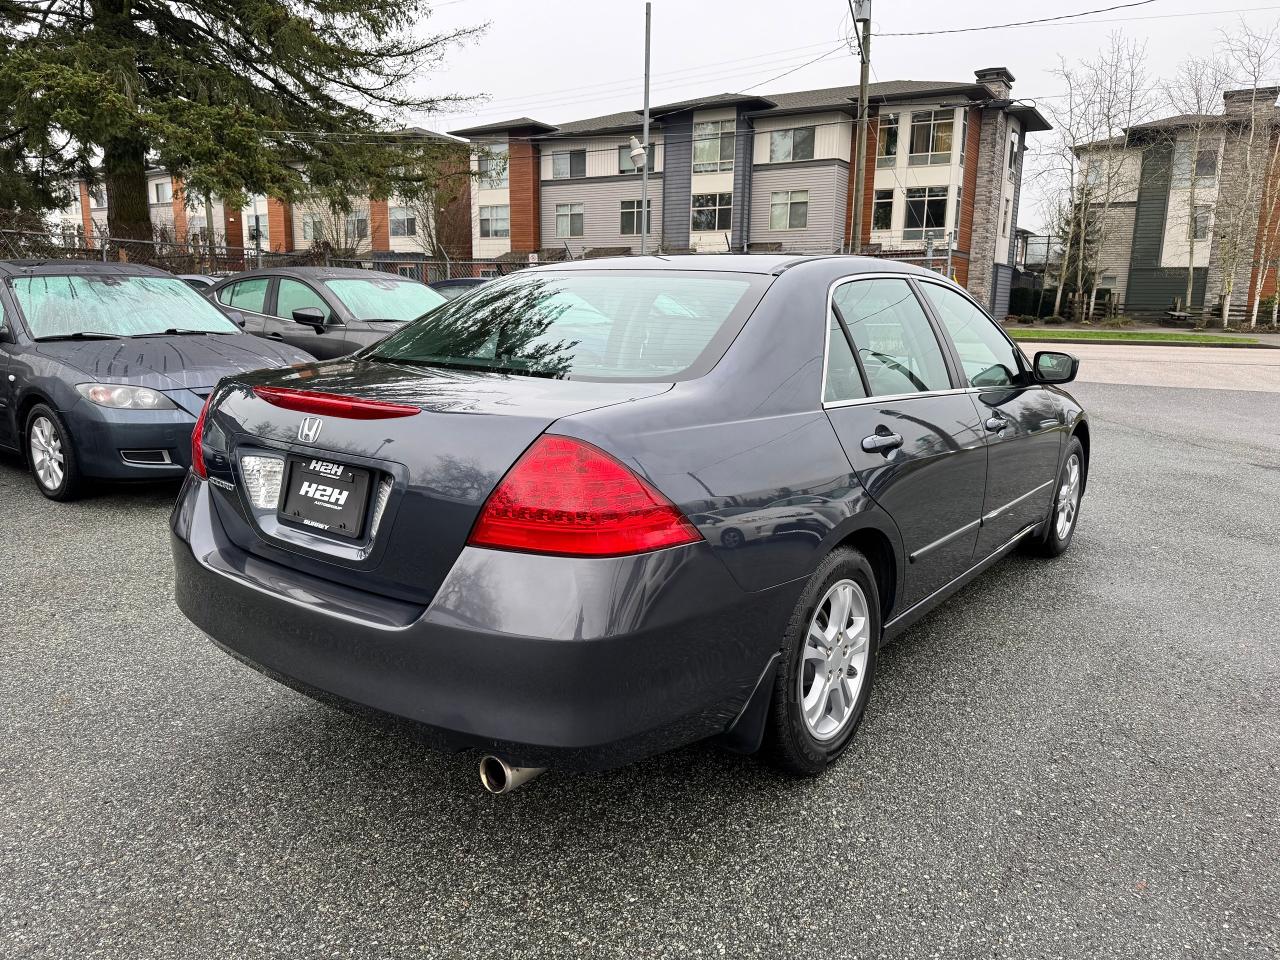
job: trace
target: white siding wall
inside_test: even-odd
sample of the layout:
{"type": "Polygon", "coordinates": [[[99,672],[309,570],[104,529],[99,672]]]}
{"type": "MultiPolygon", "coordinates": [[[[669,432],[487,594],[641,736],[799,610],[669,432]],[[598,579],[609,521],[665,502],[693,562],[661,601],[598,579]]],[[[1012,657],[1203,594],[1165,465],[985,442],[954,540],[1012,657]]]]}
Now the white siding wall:
{"type": "Polygon", "coordinates": [[[755,165],[768,164],[769,157],[770,132],[814,125],[814,159],[840,159],[848,163],[850,159],[853,126],[849,116],[839,113],[821,113],[780,117],[755,117],[754,160],[755,165]]]}
{"type": "MultiPolygon", "coordinates": [[[[629,147],[630,133],[573,140],[567,139],[542,142],[541,163],[541,177],[543,181],[552,181],[552,154],[586,150],[586,177],[637,176],[633,174],[619,174],[618,148],[624,146],[629,147]]],[[[662,171],[662,138],[651,129],[651,138],[654,142],[652,173],[662,171]]],[[[639,130],[635,134],[639,140],[639,130]]]]}
{"type": "MultiPolygon", "coordinates": [[[[1135,221],[1136,207],[1130,204],[1110,208],[1106,217],[1106,239],[1098,255],[1098,272],[1100,284],[1106,277],[1115,277],[1114,283],[1110,287],[1117,302],[1123,305],[1126,296],[1135,221]]],[[[1207,249],[1208,241],[1202,244],[1207,249]]]]}
{"type": "MultiPolygon", "coordinates": [[[[1165,267],[1187,268],[1189,259],[1189,231],[1191,223],[1191,190],[1189,185],[1179,185],[1176,181],[1176,161],[1175,170],[1171,172],[1170,190],[1168,196],[1160,266],[1165,267]]],[[[1216,211],[1219,182],[1216,175],[1212,184],[1200,182],[1195,188],[1195,206],[1207,205],[1216,211]]],[[[1213,219],[1212,212],[1209,223],[1209,236],[1196,242],[1195,267],[1209,266],[1213,219]]],[[[1221,139],[1201,134],[1200,150],[1217,149],[1221,166],[1221,139]]],[[[1194,138],[1190,133],[1179,136],[1175,151],[1183,150],[1189,153],[1194,138]]]]}
{"type": "MultiPolygon", "coordinates": [[[[510,200],[509,186],[493,187],[487,186],[485,181],[473,179],[471,193],[471,224],[473,243],[473,256],[482,259],[495,258],[511,251],[510,237],[490,237],[484,238],[480,237],[479,211],[481,206],[507,206],[509,214],[510,200]]],[[[473,156],[470,162],[472,171],[476,172],[479,168],[478,159],[473,156]]]]}

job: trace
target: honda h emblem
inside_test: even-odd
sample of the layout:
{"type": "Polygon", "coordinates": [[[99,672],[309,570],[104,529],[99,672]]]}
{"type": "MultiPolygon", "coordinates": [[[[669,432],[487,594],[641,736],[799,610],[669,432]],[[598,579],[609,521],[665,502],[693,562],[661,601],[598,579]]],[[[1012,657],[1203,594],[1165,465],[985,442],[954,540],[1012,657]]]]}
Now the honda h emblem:
{"type": "Polygon", "coordinates": [[[323,423],[322,419],[318,417],[306,417],[299,426],[298,433],[298,440],[307,443],[314,443],[320,434],[323,423]]]}

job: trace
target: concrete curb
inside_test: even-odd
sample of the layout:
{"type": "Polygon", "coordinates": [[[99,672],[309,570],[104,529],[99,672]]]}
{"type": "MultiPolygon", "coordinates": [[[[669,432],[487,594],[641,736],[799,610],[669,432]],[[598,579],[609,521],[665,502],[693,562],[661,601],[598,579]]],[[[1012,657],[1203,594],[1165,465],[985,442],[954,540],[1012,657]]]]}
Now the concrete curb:
{"type": "Polygon", "coordinates": [[[1251,343],[1224,341],[1203,343],[1183,341],[1173,341],[1093,338],[1088,339],[1053,337],[1014,338],[1016,343],[1043,343],[1089,345],[1184,347],[1240,349],[1266,349],[1275,350],[1280,349],[1280,345],[1261,343],[1251,343]]]}

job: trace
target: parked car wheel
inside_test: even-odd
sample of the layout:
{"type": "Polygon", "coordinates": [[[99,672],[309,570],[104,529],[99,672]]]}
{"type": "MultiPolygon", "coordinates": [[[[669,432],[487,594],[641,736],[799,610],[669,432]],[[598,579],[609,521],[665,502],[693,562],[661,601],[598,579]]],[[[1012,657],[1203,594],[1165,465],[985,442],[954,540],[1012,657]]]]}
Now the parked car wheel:
{"type": "Polygon", "coordinates": [[[721,535],[721,545],[728,549],[736,549],[742,546],[745,541],[744,535],[737,528],[731,528],[724,531],[721,535]]]}
{"type": "Polygon", "coordinates": [[[68,501],[79,495],[82,485],[80,473],[68,431],[60,416],[48,406],[39,403],[31,411],[27,419],[25,434],[28,464],[39,491],[51,500],[68,501]]]}
{"type": "Polygon", "coordinates": [[[1078,438],[1073,437],[1069,443],[1057,483],[1054,500],[1045,528],[1041,535],[1029,544],[1032,552],[1048,557],[1055,557],[1065,552],[1070,546],[1076,527],[1086,474],[1086,462],[1082,445],[1078,438]]]}
{"type": "Polygon", "coordinates": [[[803,776],[816,776],[839,757],[848,745],[860,721],[871,692],[880,628],[879,596],[873,570],[864,555],[852,549],[839,549],[830,554],[812,575],[789,622],[783,645],[783,661],[776,675],[769,728],[766,732],[765,759],[780,769],[803,776]]]}

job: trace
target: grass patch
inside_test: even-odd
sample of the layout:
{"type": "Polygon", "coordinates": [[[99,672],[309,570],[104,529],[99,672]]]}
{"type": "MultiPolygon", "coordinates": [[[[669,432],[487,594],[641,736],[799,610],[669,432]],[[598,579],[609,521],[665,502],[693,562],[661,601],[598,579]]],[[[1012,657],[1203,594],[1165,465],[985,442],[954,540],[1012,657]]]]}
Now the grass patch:
{"type": "Polygon", "coordinates": [[[1258,343],[1256,339],[1237,336],[1224,336],[1209,334],[1155,331],[1148,332],[1140,331],[1098,330],[1028,329],[1016,327],[1006,330],[1015,340],[1032,340],[1128,341],[1154,343],[1172,342],[1206,344],[1241,343],[1258,343]]]}

